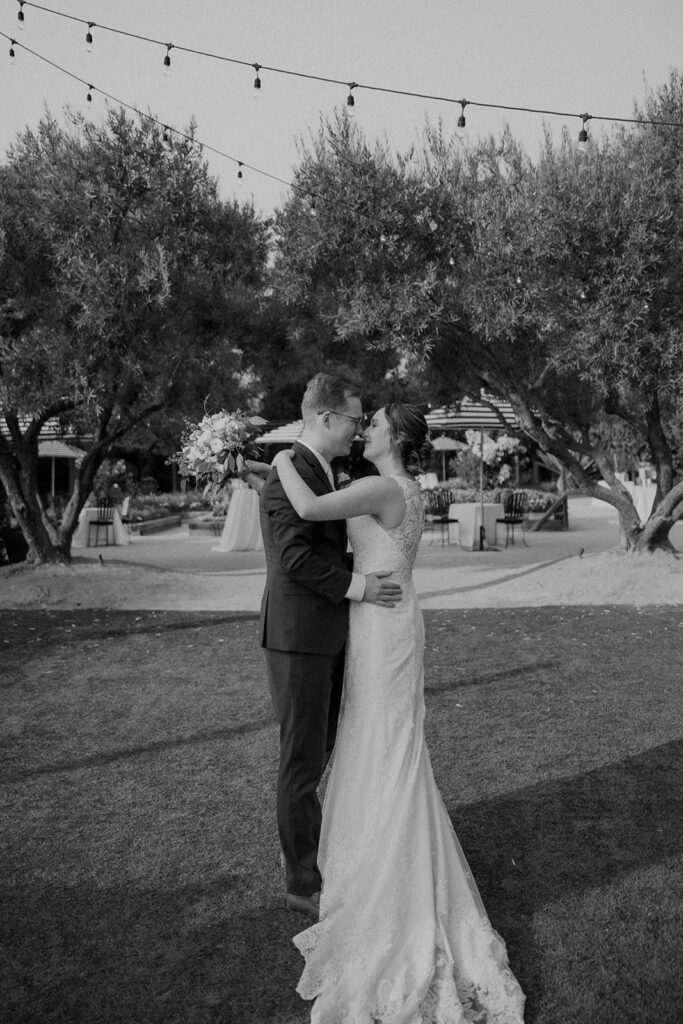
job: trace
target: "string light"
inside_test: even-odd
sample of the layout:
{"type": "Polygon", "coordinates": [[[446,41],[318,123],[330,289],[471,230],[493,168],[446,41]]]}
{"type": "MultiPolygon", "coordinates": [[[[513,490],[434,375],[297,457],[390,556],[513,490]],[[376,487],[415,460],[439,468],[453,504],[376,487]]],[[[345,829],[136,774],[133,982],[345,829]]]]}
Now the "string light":
{"type": "MultiPolygon", "coordinates": [[[[313,198],[314,194],[306,188],[252,165],[246,165],[241,161],[237,161],[235,157],[213,146],[207,145],[206,148],[217,155],[238,163],[238,172],[237,176],[240,182],[243,178],[242,166],[248,166],[258,174],[284,185],[297,193],[313,198]]],[[[157,119],[118,97],[100,89],[101,94],[107,99],[134,113],[138,116],[151,122],[164,129],[164,141],[170,141],[169,128],[157,119]]],[[[558,116],[580,116],[584,122],[590,119],[597,119],[613,121],[628,121],[635,124],[665,126],[683,128],[683,122],[661,121],[652,121],[640,119],[630,119],[601,117],[597,115],[579,115],[561,114],[555,111],[544,111],[545,113],[554,114],[558,116]]],[[[22,46],[28,53],[76,81],[86,84],[85,80],[48,58],[26,46],[22,46]]],[[[475,101],[459,100],[463,113],[460,115],[464,118],[464,105],[472,105],[495,107],[499,106],[494,104],[482,104],[475,101]]],[[[501,262],[509,263],[507,259],[494,253],[481,252],[479,255],[501,262]]],[[[12,62],[13,52],[16,41],[0,30],[0,35],[10,42],[10,61],[12,62]]],[[[174,134],[191,142],[197,141],[183,132],[173,128],[174,134]]],[[[359,86],[355,83],[347,83],[350,88],[357,87],[373,89],[373,86],[359,86]]],[[[525,110],[532,113],[537,111],[527,108],[500,108],[505,109],[525,110]]],[[[167,48],[167,56],[174,44],[168,43],[167,48]]],[[[99,29],[107,30],[106,26],[97,25],[99,29]]],[[[399,90],[378,90],[376,91],[397,92],[399,90]]],[[[95,90],[95,86],[89,85],[89,90],[95,90]]],[[[82,19],[72,18],[72,20],[84,21],[82,19]]],[[[30,3],[30,6],[41,6],[30,3]]],[[[456,102],[451,99],[447,102],[456,102]]],[[[292,74],[298,74],[295,72],[288,72],[292,74]]],[[[303,77],[315,77],[313,76],[299,76],[303,77]]],[[[39,8],[45,10],[50,10],[46,8],[39,8]]],[[[108,31],[120,31],[112,29],[108,31]]],[[[148,40],[154,42],[159,42],[155,40],[148,40]]],[[[268,69],[277,71],[279,69],[268,69]]],[[[145,37],[135,37],[143,39],[145,37]]]]}
{"type": "Polygon", "coordinates": [[[348,115],[352,117],[355,112],[355,99],[353,95],[353,89],[358,87],[356,82],[349,82],[348,85],[349,89],[349,93],[346,102],[348,115]]]}
{"type": "MultiPolygon", "coordinates": [[[[238,175],[239,180],[243,179],[242,167],[246,166],[258,174],[282,185],[301,195],[311,195],[309,189],[297,184],[256,166],[245,164],[230,154],[214,146],[204,144],[205,149],[239,166],[238,175]]],[[[134,106],[125,100],[102,89],[96,89],[100,94],[108,100],[131,112],[143,120],[158,127],[168,134],[169,144],[171,129],[156,118],[134,106]]],[[[21,47],[32,56],[77,82],[88,85],[86,81],[60,65],[27,46],[21,47]]],[[[173,134],[191,144],[198,142],[192,136],[178,129],[173,128],[173,134]]],[[[16,46],[16,41],[0,30],[0,36],[16,46]]]]}
{"type": "Polygon", "coordinates": [[[24,27],[24,22],[25,18],[23,9],[24,5],[24,0],[19,0],[20,8],[18,12],[17,17],[19,24],[19,29],[23,31],[25,26],[24,27]]]}
{"type": "Polygon", "coordinates": [[[14,67],[16,63],[14,45],[16,44],[16,40],[12,39],[10,42],[9,57],[10,65],[14,67]]]}
{"type": "MultiPolygon", "coordinates": [[[[540,108],[533,108],[507,104],[482,102],[470,99],[466,104],[489,109],[527,113],[566,118],[578,116],[575,111],[564,111],[540,108]]],[[[353,83],[353,87],[389,94],[446,103],[464,103],[449,96],[422,93],[410,90],[390,88],[368,84],[353,83]]],[[[627,117],[618,117],[606,115],[588,115],[593,119],[625,124],[654,125],[683,128],[683,122],[627,117]]],[[[340,85],[345,84],[343,80],[279,67],[258,65],[258,70],[264,69],[279,74],[284,74],[308,80],[340,85]]],[[[176,48],[188,53],[239,65],[256,67],[252,62],[176,44],[176,48]]],[[[112,26],[97,24],[100,30],[105,31],[157,45],[167,45],[167,52],[174,44],[164,44],[162,40],[127,31],[112,26]]],[[[30,0],[18,0],[20,7],[27,5],[49,14],[90,25],[85,19],[35,3],[30,0]]],[[[23,11],[19,10],[20,25],[23,29],[23,11]]],[[[170,57],[168,63],[164,62],[165,68],[170,68],[170,57]]],[[[464,118],[464,107],[460,118],[464,118]]]]}
{"type": "Polygon", "coordinates": [[[86,99],[87,101],[88,102],[92,103],[92,91],[94,87],[90,84],[88,86],[88,91],[86,99]]]}
{"type": "Polygon", "coordinates": [[[256,76],[254,80],[253,87],[253,100],[260,100],[261,96],[261,90],[262,84],[259,75],[262,66],[255,62],[252,66],[256,72],[256,76]]]}
{"type": "Polygon", "coordinates": [[[586,127],[586,122],[591,119],[591,114],[585,113],[581,115],[582,121],[582,127],[579,133],[578,140],[578,149],[580,154],[583,155],[587,152],[588,134],[586,127]]]}
{"type": "Polygon", "coordinates": [[[174,44],[170,43],[167,43],[166,46],[167,51],[163,61],[164,69],[164,75],[168,77],[171,73],[171,63],[170,52],[173,47],[174,49],[174,44]]]}
{"type": "Polygon", "coordinates": [[[88,30],[86,36],[86,46],[87,52],[92,52],[93,44],[93,38],[91,30],[96,24],[93,22],[88,22],[88,30]]]}
{"type": "Polygon", "coordinates": [[[461,108],[461,112],[458,118],[455,133],[458,138],[462,141],[466,138],[466,120],[464,112],[468,102],[465,98],[459,101],[461,108]]]}

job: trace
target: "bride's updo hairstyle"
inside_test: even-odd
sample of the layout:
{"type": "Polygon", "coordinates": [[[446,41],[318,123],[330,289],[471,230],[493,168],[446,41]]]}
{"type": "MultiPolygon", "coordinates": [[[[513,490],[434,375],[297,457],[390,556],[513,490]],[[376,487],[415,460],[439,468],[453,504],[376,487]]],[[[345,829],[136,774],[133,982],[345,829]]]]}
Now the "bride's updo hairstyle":
{"type": "Polygon", "coordinates": [[[407,471],[413,475],[417,475],[426,471],[430,463],[433,449],[429,437],[429,429],[425,418],[418,406],[406,404],[390,403],[383,408],[389,424],[391,440],[398,445],[402,463],[407,471]]]}

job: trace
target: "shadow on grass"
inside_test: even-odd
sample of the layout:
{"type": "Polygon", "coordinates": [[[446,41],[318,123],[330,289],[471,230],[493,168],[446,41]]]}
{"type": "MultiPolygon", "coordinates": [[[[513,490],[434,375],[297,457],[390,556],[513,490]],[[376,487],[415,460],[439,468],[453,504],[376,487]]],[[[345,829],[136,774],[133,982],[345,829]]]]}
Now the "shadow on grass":
{"type": "Polygon", "coordinates": [[[25,649],[29,630],[37,633],[31,640],[41,646],[48,646],[57,641],[61,643],[110,640],[119,637],[144,635],[157,637],[187,630],[197,630],[224,625],[229,626],[237,622],[258,621],[258,614],[251,612],[207,612],[198,617],[195,613],[106,610],[79,610],[48,612],[42,610],[28,611],[22,609],[15,612],[0,612],[0,630],[5,645],[4,650],[7,655],[15,648],[25,649]]]}
{"type": "Polygon", "coordinates": [[[151,743],[100,754],[88,758],[76,759],[0,775],[0,782],[10,783],[37,777],[85,769],[98,768],[124,761],[141,755],[162,753],[170,750],[195,747],[201,744],[210,743],[256,732],[273,727],[275,718],[271,717],[237,725],[228,728],[198,733],[189,736],[157,741],[151,743]]]}
{"type": "Polygon", "coordinates": [[[537,563],[526,569],[511,572],[505,576],[499,576],[487,581],[479,581],[473,584],[458,587],[458,586],[439,590],[420,592],[420,600],[426,600],[438,597],[484,590],[494,587],[502,586],[507,583],[513,583],[520,578],[534,574],[551,566],[576,556],[572,554],[543,562],[537,563]]]}
{"type": "Polygon", "coordinates": [[[67,1020],[71,1024],[139,1024],[202,1024],[239,1021],[248,1024],[276,1019],[306,1019],[306,1006],[293,989],[283,989],[282,977],[297,978],[300,958],[290,939],[298,927],[286,910],[271,908],[233,916],[230,908],[245,879],[239,874],[228,874],[196,887],[174,888],[172,882],[158,889],[131,885],[110,887],[105,879],[99,884],[64,887],[40,886],[19,896],[5,892],[3,902],[13,923],[11,958],[3,967],[3,1001],[7,1020],[17,1024],[67,1020]],[[209,901],[215,908],[209,920],[203,914],[209,901]]]}
{"type": "MultiPolygon", "coordinates": [[[[531,917],[535,911],[563,898],[607,886],[626,874],[657,864],[680,853],[682,837],[680,809],[682,741],[671,741],[635,756],[571,778],[552,780],[472,805],[450,805],[449,812],[495,926],[505,936],[519,980],[528,996],[541,990],[540,970],[544,952],[535,947],[531,917]]],[[[634,978],[634,984],[642,984],[643,978],[634,978]]]]}
{"type": "MultiPolygon", "coordinates": [[[[275,878],[257,863],[188,886],[176,885],[171,877],[153,888],[136,880],[111,886],[105,878],[70,887],[36,881],[21,893],[9,884],[3,898],[5,924],[13,923],[4,948],[14,950],[4,986],[14,1024],[67,1020],[72,1024],[88,1024],[102,1020],[132,1024],[214,1024],[237,1021],[241,1024],[305,1024],[310,1010],[293,989],[304,965],[290,938],[307,922],[282,908],[275,878]]],[[[531,915],[552,903],[593,890],[675,855],[680,850],[679,783],[671,767],[679,761],[683,744],[672,741],[628,759],[571,778],[552,780],[475,804],[451,806],[451,814],[493,923],[505,938],[514,971],[528,997],[527,1024],[539,1019],[538,1007],[543,997],[543,971],[547,950],[539,947],[531,915]]],[[[628,956],[630,936],[615,924],[611,948],[628,956]]],[[[647,979],[633,975],[632,982],[640,992],[647,979]]]]}
{"type": "Polygon", "coordinates": [[[558,658],[545,661],[535,661],[531,664],[527,664],[517,667],[506,667],[498,671],[484,672],[478,672],[476,668],[465,677],[461,675],[454,675],[452,679],[441,685],[437,684],[431,685],[426,683],[424,689],[425,694],[451,692],[465,686],[474,686],[495,683],[502,681],[506,682],[519,678],[525,680],[529,677],[531,671],[538,672],[544,670],[555,671],[558,667],[558,658]]]}

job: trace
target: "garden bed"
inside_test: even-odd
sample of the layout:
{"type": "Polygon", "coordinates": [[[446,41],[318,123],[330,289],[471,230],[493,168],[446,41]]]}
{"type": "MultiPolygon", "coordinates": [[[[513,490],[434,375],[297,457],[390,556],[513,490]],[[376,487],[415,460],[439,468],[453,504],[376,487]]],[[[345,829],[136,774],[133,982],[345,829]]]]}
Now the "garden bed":
{"type": "Polygon", "coordinates": [[[161,518],[153,519],[131,524],[131,530],[142,535],[158,532],[178,526],[182,525],[182,518],[179,512],[178,514],[166,516],[161,518]]]}
{"type": "Polygon", "coordinates": [[[201,530],[199,531],[210,531],[217,535],[222,532],[225,522],[225,517],[211,517],[213,518],[195,519],[187,522],[189,531],[201,530]]]}

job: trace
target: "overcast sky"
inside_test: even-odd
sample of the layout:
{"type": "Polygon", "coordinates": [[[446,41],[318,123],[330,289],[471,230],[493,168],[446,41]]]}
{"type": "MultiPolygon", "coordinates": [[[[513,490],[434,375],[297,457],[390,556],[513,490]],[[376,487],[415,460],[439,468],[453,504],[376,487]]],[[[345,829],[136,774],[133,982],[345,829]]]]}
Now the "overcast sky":
{"type": "MultiPolygon", "coordinates": [[[[683,0],[371,0],[115,0],[46,0],[46,7],[102,25],[252,63],[357,83],[489,103],[625,117],[683,61],[683,0]]],[[[163,76],[164,47],[93,28],[93,51],[86,53],[84,25],[24,4],[24,31],[18,31],[18,0],[0,0],[0,31],[17,40],[15,66],[10,65],[7,40],[0,38],[0,153],[25,126],[36,126],[46,103],[59,118],[66,103],[99,120],[105,101],[95,90],[92,103],[85,102],[88,88],[20,48],[25,46],[96,87],[182,130],[194,116],[199,140],[279,178],[290,180],[297,160],[296,140],[316,129],[320,119],[345,104],[348,88],[262,70],[261,100],[253,101],[253,68],[171,50],[172,75],[163,76]]],[[[357,88],[355,119],[370,138],[385,135],[393,149],[404,151],[421,132],[426,116],[454,128],[461,107],[442,102],[396,96],[357,88]]],[[[532,157],[538,153],[544,121],[557,133],[565,123],[578,135],[580,120],[471,107],[465,111],[471,140],[500,131],[507,120],[532,157]]],[[[253,197],[256,209],[270,214],[287,192],[287,187],[247,168],[240,186],[235,163],[204,150],[223,196],[253,197]]],[[[588,127],[595,133],[609,128],[595,122],[588,127]]]]}

